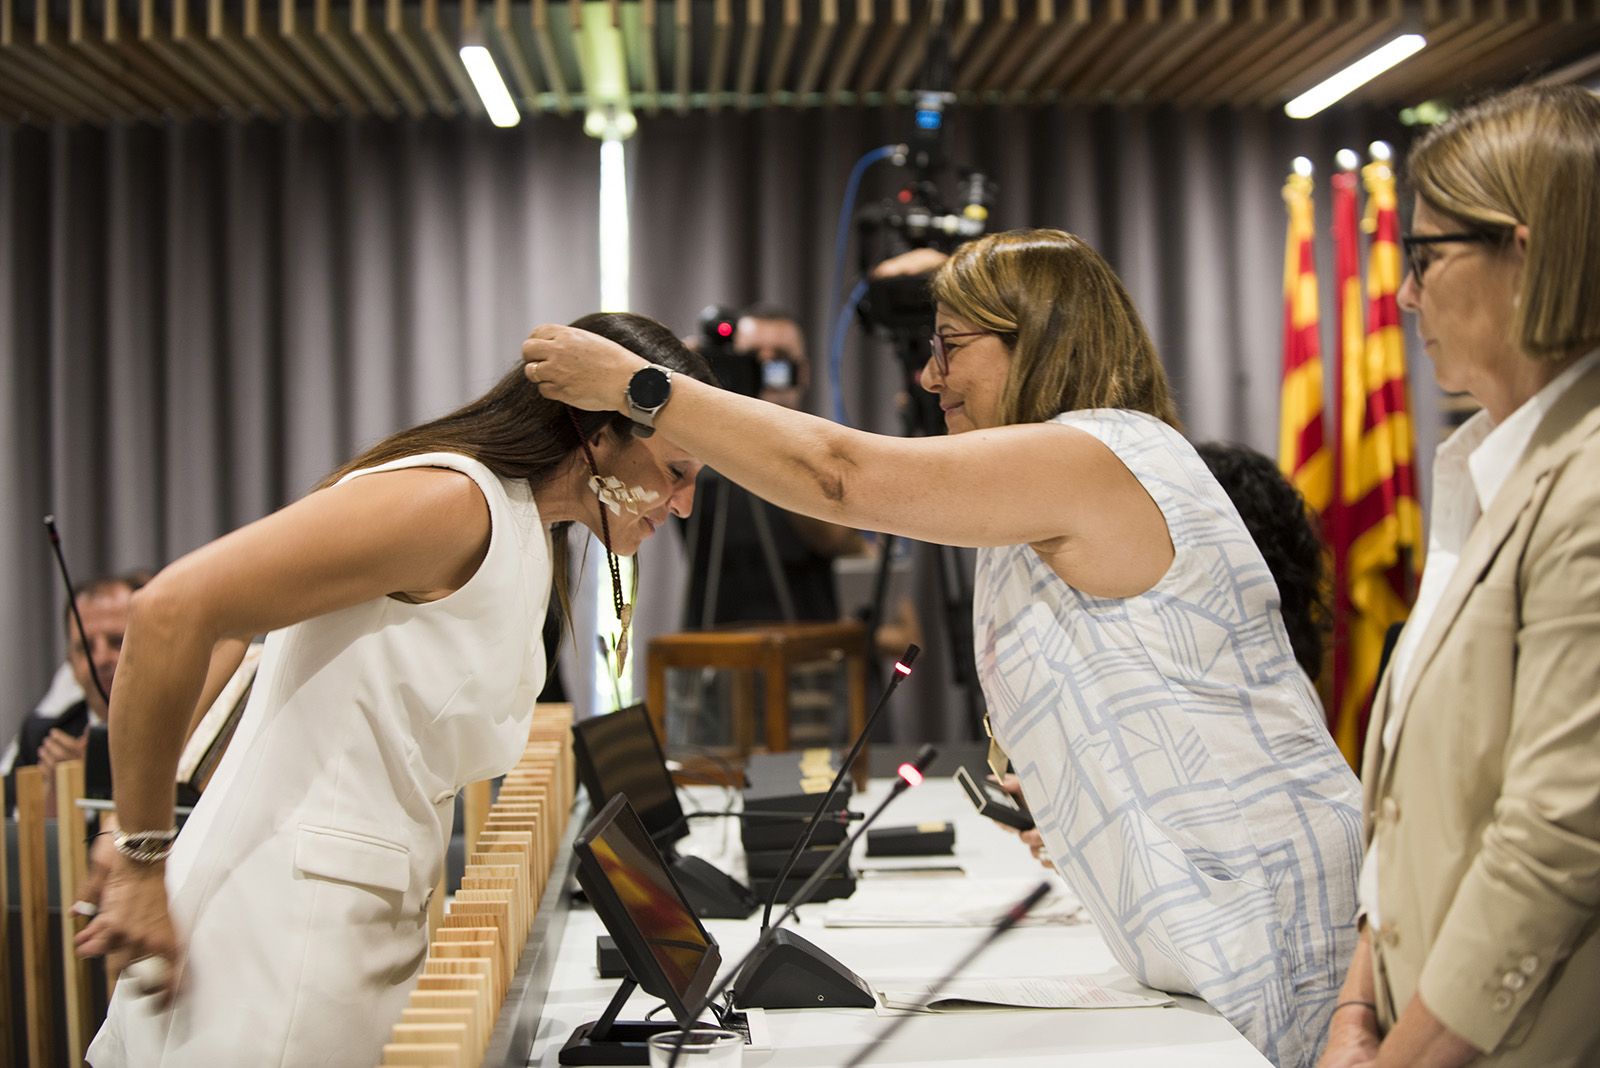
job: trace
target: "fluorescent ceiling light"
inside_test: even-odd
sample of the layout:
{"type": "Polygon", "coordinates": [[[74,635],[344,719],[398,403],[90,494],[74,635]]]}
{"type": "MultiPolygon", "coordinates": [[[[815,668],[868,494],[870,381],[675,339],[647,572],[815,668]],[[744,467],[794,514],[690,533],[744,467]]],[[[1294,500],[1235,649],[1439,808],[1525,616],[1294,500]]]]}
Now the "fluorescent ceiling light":
{"type": "Polygon", "coordinates": [[[1290,118],[1301,119],[1312,117],[1355,90],[1422,49],[1426,44],[1424,37],[1418,34],[1406,34],[1395,38],[1292,100],[1285,105],[1285,112],[1290,118]]]}
{"type": "Polygon", "coordinates": [[[520,114],[488,49],[480,45],[467,45],[460,48],[460,56],[483,103],[493,124],[501,128],[517,126],[520,121],[520,114]]]}

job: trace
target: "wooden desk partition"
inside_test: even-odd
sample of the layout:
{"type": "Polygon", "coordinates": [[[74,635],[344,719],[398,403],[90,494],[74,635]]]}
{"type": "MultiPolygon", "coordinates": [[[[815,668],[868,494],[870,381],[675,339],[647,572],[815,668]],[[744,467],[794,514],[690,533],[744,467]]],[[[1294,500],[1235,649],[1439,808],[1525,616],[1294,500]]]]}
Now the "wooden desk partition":
{"type": "Polygon", "coordinates": [[[54,970],[52,966],[52,949],[48,941],[48,881],[45,824],[45,788],[42,770],[36,765],[20,768],[15,772],[18,821],[18,861],[22,932],[22,951],[25,1015],[22,1024],[27,1034],[28,1068],[48,1068],[54,1064],[53,1013],[54,970]]]}
{"type": "MultiPolygon", "coordinates": [[[[11,981],[11,950],[9,934],[10,901],[9,886],[9,854],[4,835],[0,835],[0,1068],[14,1068],[12,1049],[12,1036],[17,1034],[18,1021],[13,1015],[13,991],[11,981]]],[[[10,813],[0,813],[0,820],[9,820],[10,813]]]]}
{"type": "Polygon", "coordinates": [[[74,945],[75,937],[88,922],[72,909],[87,878],[88,866],[85,817],[77,802],[85,795],[85,770],[83,761],[75,760],[56,765],[58,888],[61,941],[62,981],[66,1026],[65,1044],[68,1065],[80,1065],[101,1014],[92,1002],[90,979],[91,962],[78,958],[74,945]]]}
{"type": "Polygon", "coordinates": [[[546,886],[564,843],[575,782],[570,741],[571,706],[537,706],[527,746],[517,766],[505,777],[499,797],[490,805],[489,783],[472,783],[463,789],[468,860],[458,893],[446,904],[442,890],[431,904],[439,914],[430,925],[430,948],[416,990],[384,1049],[383,1066],[442,1065],[454,1068],[523,1063],[533,1038],[525,1023],[531,971],[523,962],[524,951],[533,946],[532,959],[544,959],[547,971],[556,947],[542,945],[553,933],[538,911],[563,893],[560,885],[546,886]]]}

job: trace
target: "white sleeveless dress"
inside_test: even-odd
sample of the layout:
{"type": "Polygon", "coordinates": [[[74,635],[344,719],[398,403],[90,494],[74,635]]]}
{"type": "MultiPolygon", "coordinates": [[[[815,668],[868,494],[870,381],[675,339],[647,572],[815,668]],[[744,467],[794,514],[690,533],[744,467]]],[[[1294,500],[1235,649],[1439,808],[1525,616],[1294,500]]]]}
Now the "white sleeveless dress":
{"type": "Polygon", "coordinates": [[[1362,849],[1358,783],[1328,733],[1317,695],[1292,655],[1273,578],[1232,503],[1187,440],[1151,415],[1119,410],[1065,412],[1053,421],[1088,432],[1107,445],[1143,485],[1165,516],[1176,556],[1167,574],[1147,593],[1123,599],[1094,598],[1067,585],[1026,545],[980,550],[975,583],[975,640],[979,672],[997,742],[1010,754],[1054,865],[1084,904],[1123,968],[1150,987],[1202,996],[1278,1066],[1312,1066],[1355,943],[1356,883],[1362,849]]]}
{"type": "Polygon", "coordinates": [[[166,872],[173,917],[188,950],[184,989],[171,1012],[159,1013],[121,982],[87,1058],[96,1068],[165,1066],[356,1066],[372,1068],[426,957],[426,906],[441,873],[457,789],[469,782],[502,774],[514,766],[525,747],[534,701],[546,673],[540,633],[551,582],[549,542],[527,484],[500,479],[481,464],[458,454],[434,453],[410,457],[350,475],[421,466],[451,468],[471,476],[488,501],[493,532],[486,557],[468,582],[448,597],[421,605],[383,597],[271,633],[246,713],[213,781],[178,839],[166,872]]]}

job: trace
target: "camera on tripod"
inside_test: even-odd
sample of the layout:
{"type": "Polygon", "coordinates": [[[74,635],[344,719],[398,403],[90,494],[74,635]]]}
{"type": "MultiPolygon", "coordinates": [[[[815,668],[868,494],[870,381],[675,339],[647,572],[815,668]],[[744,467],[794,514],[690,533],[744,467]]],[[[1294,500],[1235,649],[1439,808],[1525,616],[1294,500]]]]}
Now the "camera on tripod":
{"type": "Polygon", "coordinates": [[[735,343],[739,313],[727,305],[710,305],[701,312],[699,323],[699,351],[707,360],[723,388],[746,396],[757,397],[765,390],[791,389],[798,383],[798,369],[792,359],[782,356],[773,356],[763,360],[756,352],[736,350],[735,343]]]}

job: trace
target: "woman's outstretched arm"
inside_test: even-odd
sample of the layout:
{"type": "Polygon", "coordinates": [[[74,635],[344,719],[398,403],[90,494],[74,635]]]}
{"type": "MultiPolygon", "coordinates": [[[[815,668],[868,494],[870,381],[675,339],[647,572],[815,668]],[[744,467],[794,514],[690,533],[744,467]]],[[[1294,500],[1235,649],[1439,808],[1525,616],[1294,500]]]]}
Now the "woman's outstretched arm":
{"type": "MultiPolygon", "coordinates": [[[[1148,495],[1112,452],[1090,434],[1056,424],[1031,424],[973,431],[950,437],[902,438],[862,432],[675,375],[670,401],[657,417],[657,431],[727,477],[784,509],[840,524],[951,545],[984,546],[1031,543],[1045,552],[1077,557],[1087,565],[1116,568],[1119,557],[1155,570],[1137,589],[1147,588],[1166,568],[1171,552],[1164,521],[1148,495]]],[[[646,361],[603,339],[563,326],[540,326],[522,346],[529,376],[545,395],[583,409],[625,411],[627,381],[646,361]]]]}

